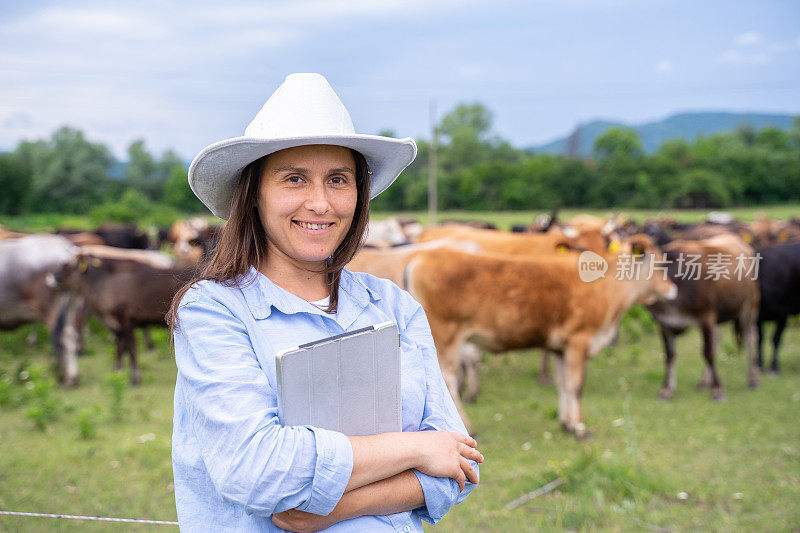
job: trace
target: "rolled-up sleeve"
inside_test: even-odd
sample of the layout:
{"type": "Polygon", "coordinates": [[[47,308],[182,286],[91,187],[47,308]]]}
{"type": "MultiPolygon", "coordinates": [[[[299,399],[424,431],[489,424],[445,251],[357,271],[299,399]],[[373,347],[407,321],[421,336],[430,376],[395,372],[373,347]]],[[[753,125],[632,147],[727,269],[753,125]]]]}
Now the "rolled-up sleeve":
{"type": "Polygon", "coordinates": [[[175,332],[175,351],[178,375],[189,431],[193,432],[205,467],[218,493],[227,501],[243,506],[248,514],[267,515],[293,508],[321,515],[329,514],[341,498],[353,469],[353,453],[349,440],[341,433],[309,426],[282,427],[279,421],[275,395],[256,357],[245,325],[223,303],[193,289],[183,299],[178,310],[178,326],[175,332]]]}
{"type": "MultiPolygon", "coordinates": [[[[420,430],[444,430],[464,434],[468,434],[442,376],[429,324],[422,307],[414,301],[414,311],[406,326],[406,335],[420,347],[425,367],[426,381],[426,390],[425,403],[420,430]]],[[[413,471],[422,485],[426,506],[415,510],[422,519],[434,525],[455,505],[464,501],[476,485],[467,480],[464,489],[460,492],[458,483],[455,479],[429,476],[415,469],[413,471]]],[[[468,460],[475,470],[479,474],[478,464],[474,461],[468,460]]]]}

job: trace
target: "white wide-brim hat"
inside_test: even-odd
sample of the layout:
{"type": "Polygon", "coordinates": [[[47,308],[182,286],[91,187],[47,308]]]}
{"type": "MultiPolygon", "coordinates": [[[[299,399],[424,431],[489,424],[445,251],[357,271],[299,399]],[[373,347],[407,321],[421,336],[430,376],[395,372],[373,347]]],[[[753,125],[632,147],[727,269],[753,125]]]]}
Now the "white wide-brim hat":
{"type": "Polygon", "coordinates": [[[195,194],[216,216],[225,219],[229,218],[234,191],[242,170],[251,162],[279,150],[302,145],[322,144],[344,146],[360,152],[365,158],[371,172],[371,199],[386,189],[415,158],[417,149],[413,138],[395,138],[355,133],[350,115],[333,89],[322,75],[313,73],[290,74],[272,95],[245,130],[244,136],[219,141],[202,149],[192,162],[188,174],[189,185],[195,194]]]}

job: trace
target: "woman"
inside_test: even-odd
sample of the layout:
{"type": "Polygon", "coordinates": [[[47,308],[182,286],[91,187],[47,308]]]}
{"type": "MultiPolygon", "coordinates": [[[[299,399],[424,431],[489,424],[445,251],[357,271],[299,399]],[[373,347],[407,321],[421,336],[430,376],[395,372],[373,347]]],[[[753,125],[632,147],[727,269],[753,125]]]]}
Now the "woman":
{"type": "Polygon", "coordinates": [[[289,75],[240,137],[216,143],[201,151],[190,166],[189,181],[194,193],[217,215],[228,220],[213,258],[196,282],[185,287],[175,297],[170,314],[178,371],[174,405],[173,462],[176,503],[181,529],[191,531],[422,531],[421,518],[435,524],[450,507],[466,498],[478,480],[476,463],[483,460],[457,413],[442,378],[427,320],[421,308],[408,294],[386,280],[342,270],[358,249],[367,225],[370,198],[386,188],[413,159],[417,150],[412,140],[355,134],[346,109],[323,77],[314,73],[289,75]],[[311,426],[282,427],[278,420],[274,358],[279,350],[388,320],[396,322],[401,334],[402,432],[354,437],[311,426]]]}

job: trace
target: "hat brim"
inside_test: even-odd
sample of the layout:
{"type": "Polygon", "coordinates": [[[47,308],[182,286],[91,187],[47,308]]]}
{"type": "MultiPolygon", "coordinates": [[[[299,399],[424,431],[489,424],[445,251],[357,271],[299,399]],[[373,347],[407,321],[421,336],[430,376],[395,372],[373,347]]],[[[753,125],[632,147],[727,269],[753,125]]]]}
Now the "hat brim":
{"type": "Polygon", "coordinates": [[[234,189],[243,169],[250,163],[266,155],[291,147],[322,144],[343,146],[356,150],[364,156],[371,171],[370,197],[373,198],[385,190],[414,159],[417,152],[416,144],[412,138],[397,139],[389,137],[360,134],[348,134],[261,139],[245,136],[222,140],[206,147],[192,161],[188,174],[189,185],[195,194],[216,216],[225,219],[229,218],[234,189]]]}

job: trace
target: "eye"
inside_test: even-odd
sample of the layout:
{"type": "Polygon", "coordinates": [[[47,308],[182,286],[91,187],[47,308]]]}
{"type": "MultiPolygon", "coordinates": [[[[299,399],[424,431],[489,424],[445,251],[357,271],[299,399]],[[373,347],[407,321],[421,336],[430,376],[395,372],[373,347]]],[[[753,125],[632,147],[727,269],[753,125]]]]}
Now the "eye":
{"type": "Polygon", "coordinates": [[[291,183],[299,183],[303,181],[303,177],[299,175],[291,175],[286,178],[286,182],[287,181],[291,183]]]}
{"type": "Polygon", "coordinates": [[[348,179],[346,176],[340,175],[335,175],[337,176],[332,176],[329,180],[329,182],[335,185],[343,185],[348,183],[348,179]]]}

